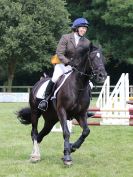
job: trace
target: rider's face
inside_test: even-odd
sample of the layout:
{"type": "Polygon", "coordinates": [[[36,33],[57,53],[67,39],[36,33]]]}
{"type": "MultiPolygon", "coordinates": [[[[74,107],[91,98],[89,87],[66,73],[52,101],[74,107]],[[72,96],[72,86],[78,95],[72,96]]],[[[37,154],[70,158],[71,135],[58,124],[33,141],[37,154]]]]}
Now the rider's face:
{"type": "Polygon", "coordinates": [[[85,35],[87,31],[87,27],[79,27],[78,30],[78,32],[80,36],[84,36],[85,35]]]}

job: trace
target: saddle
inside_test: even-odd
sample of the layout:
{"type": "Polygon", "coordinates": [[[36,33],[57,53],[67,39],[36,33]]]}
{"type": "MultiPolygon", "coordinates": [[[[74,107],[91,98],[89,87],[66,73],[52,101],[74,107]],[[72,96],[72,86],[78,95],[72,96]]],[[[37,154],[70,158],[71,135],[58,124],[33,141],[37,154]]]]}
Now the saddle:
{"type": "Polygon", "coordinates": [[[55,86],[55,90],[51,98],[51,100],[56,99],[56,96],[58,92],[62,86],[65,82],[66,80],[72,72],[73,71],[69,71],[69,72],[61,76],[57,82],[55,86]]]}
{"type": "MultiPolygon", "coordinates": [[[[70,72],[66,73],[60,77],[56,84],[54,88],[53,94],[51,96],[51,100],[56,99],[56,96],[58,92],[62,86],[65,82],[66,80],[72,72],[71,70],[70,72]]],[[[50,79],[46,80],[45,82],[45,79],[43,83],[42,81],[42,84],[38,90],[36,94],[36,98],[43,99],[44,99],[44,93],[48,84],[48,83],[50,79]]]]}

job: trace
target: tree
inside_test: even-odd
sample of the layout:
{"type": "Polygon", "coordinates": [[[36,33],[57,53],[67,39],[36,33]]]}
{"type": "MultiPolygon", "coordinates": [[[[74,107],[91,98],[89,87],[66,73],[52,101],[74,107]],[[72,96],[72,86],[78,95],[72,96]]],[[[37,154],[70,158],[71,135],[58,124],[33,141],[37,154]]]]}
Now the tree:
{"type": "Polygon", "coordinates": [[[130,63],[133,64],[132,56],[133,46],[132,48],[133,35],[130,34],[133,30],[133,22],[132,24],[133,16],[133,1],[131,0],[124,1],[122,0],[109,0],[105,1],[103,0],[97,1],[99,0],[93,0],[90,7],[84,14],[85,16],[92,21],[92,28],[91,32],[92,38],[97,40],[103,47],[106,54],[108,60],[112,59],[112,58],[116,60],[121,63],[122,62],[130,63]]]}
{"type": "Polygon", "coordinates": [[[124,27],[133,27],[133,1],[131,0],[124,1],[122,0],[110,0],[108,1],[107,2],[107,9],[105,13],[102,17],[105,21],[107,25],[108,24],[115,26],[113,25],[124,27]]]}
{"type": "Polygon", "coordinates": [[[73,22],[76,18],[83,17],[83,13],[88,9],[90,5],[92,0],[77,0],[79,1],[75,0],[66,0],[67,4],[67,8],[69,12],[71,15],[71,19],[73,22]]]}
{"type": "Polygon", "coordinates": [[[0,0],[0,56],[0,60],[3,65],[7,66],[8,74],[8,86],[11,86],[13,81],[14,77],[15,70],[17,65],[20,67],[24,67],[30,71],[37,71],[41,70],[44,66],[49,67],[50,66],[49,61],[50,55],[55,52],[57,41],[62,33],[68,31],[69,18],[69,14],[65,8],[65,2],[61,0],[27,0],[0,0]]]}
{"type": "Polygon", "coordinates": [[[133,35],[130,34],[133,30],[133,1],[131,0],[125,0],[127,1],[119,0],[87,0],[81,0],[77,2],[78,1],[72,0],[67,0],[68,4],[67,7],[71,15],[71,19],[74,19],[82,16],[87,18],[90,22],[90,26],[88,34],[88,37],[95,43],[102,45],[103,48],[106,54],[106,59],[107,57],[108,62],[113,58],[114,60],[118,60],[118,62],[122,62],[131,63],[133,64],[132,56],[133,46],[132,48],[133,35]]]}
{"type": "Polygon", "coordinates": [[[133,64],[133,44],[132,46],[133,38],[133,1],[131,0],[124,1],[120,0],[114,1],[116,0],[111,0],[107,2],[107,9],[108,9],[102,17],[103,20],[105,20],[105,24],[113,27],[118,29],[118,36],[117,34],[118,40],[115,35],[114,40],[114,46],[116,49],[114,48],[114,52],[115,50],[117,51],[113,53],[117,56],[118,59],[120,55],[120,59],[126,61],[126,63],[130,63],[133,64]]]}

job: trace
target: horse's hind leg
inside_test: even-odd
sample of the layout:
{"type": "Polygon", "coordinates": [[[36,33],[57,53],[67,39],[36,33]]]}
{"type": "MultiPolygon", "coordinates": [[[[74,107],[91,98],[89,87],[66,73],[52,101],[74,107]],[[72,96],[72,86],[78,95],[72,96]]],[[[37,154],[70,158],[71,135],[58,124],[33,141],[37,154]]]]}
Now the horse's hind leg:
{"type": "Polygon", "coordinates": [[[84,141],[87,136],[89,135],[90,131],[89,127],[88,126],[86,117],[84,118],[79,119],[76,121],[78,121],[80,126],[82,127],[80,128],[83,128],[82,134],[81,135],[75,143],[71,144],[70,143],[71,151],[71,152],[75,152],[76,149],[80,148],[80,147],[84,141]]]}
{"type": "Polygon", "coordinates": [[[41,143],[41,142],[45,135],[46,136],[49,132],[50,134],[50,132],[53,127],[58,121],[58,119],[54,120],[50,120],[48,119],[46,120],[45,120],[43,129],[40,131],[37,137],[37,142],[40,143],[41,143]]]}
{"type": "Polygon", "coordinates": [[[36,162],[40,160],[40,153],[39,146],[37,140],[38,132],[37,128],[38,124],[38,119],[40,116],[40,115],[36,109],[32,110],[31,111],[31,116],[32,128],[31,135],[33,142],[33,149],[31,155],[31,159],[30,157],[31,162],[36,162]]]}

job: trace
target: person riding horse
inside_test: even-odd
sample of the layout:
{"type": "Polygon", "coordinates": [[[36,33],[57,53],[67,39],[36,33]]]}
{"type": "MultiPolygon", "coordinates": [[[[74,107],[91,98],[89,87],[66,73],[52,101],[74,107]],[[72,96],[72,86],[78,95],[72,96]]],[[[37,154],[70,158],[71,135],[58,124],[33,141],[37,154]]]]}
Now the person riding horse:
{"type": "MultiPolygon", "coordinates": [[[[85,34],[87,30],[88,22],[82,21],[87,23],[80,24],[80,26],[75,28],[74,29],[75,25],[73,23],[74,33],[63,36],[57,49],[57,53],[63,62],[63,63],[55,65],[55,70],[51,81],[47,76],[41,79],[34,85],[30,92],[29,99],[29,107],[23,108],[17,112],[17,117],[22,124],[26,125],[30,124],[32,125],[31,132],[31,138],[33,143],[33,147],[32,152],[30,156],[30,162],[36,162],[42,159],[41,157],[39,145],[45,137],[49,134],[56,123],[59,122],[62,128],[62,133],[64,141],[63,152],[63,158],[62,158],[64,165],[69,166],[73,164],[71,153],[79,149],[86,139],[90,133],[90,129],[87,121],[88,117],[87,113],[91,98],[91,89],[89,85],[90,80],[96,83],[103,83],[107,77],[107,73],[105,69],[104,61],[104,57],[101,50],[95,46],[91,45],[90,41],[84,38],[84,33],[85,34]],[[56,80],[55,90],[59,92],[56,95],[56,100],[54,99],[49,101],[49,105],[47,111],[42,111],[37,107],[42,100],[38,93],[42,87],[42,85],[49,82],[52,86],[56,80]],[[74,119],[77,121],[82,129],[82,133],[75,142],[70,142],[70,133],[68,125],[66,120],[72,120],[74,119]],[[56,90],[60,87],[61,80],[57,81],[57,78],[72,67],[73,71],[68,74],[70,74],[62,85],[59,90],[56,90]],[[38,132],[38,125],[40,116],[43,116],[44,122],[42,129],[38,132]],[[78,45],[75,39],[75,35],[79,41],[78,45]],[[71,62],[70,58],[74,58],[71,62]],[[65,51],[68,51],[66,56],[65,51]]],[[[47,105],[48,98],[47,97],[48,91],[53,88],[49,84],[45,96],[45,100],[43,100],[44,106],[47,105]]],[[[77,23],[81,22],[81,18],[77,23]]],[[[47,150],[50,148],[48,146],[47,150]]]]}
{"type": "Polygon", "coordinates": [[[50,98],[51,93],[55,84],[61,75],[68,72],[72,70],[71,63],[72,60],[76,52],[76,48],[80,45],[80,46],[82,45],[87,47],[91,45],[91,43],[88,39],[84,37],[86,33],[89,26],[89,22],[84,18],[77,18],[73,23],[71,29],[72,29],[72,33],[66,34],[62,36],[57,46],[56,52],[58,59],[59,57],[60,62],[56,63],[54,69],[53,75],[46,88],[44,95],[44,99],[39,103],[38,108],[42,110],[46,111],[48,107],[48,101],[50,98]]]}

